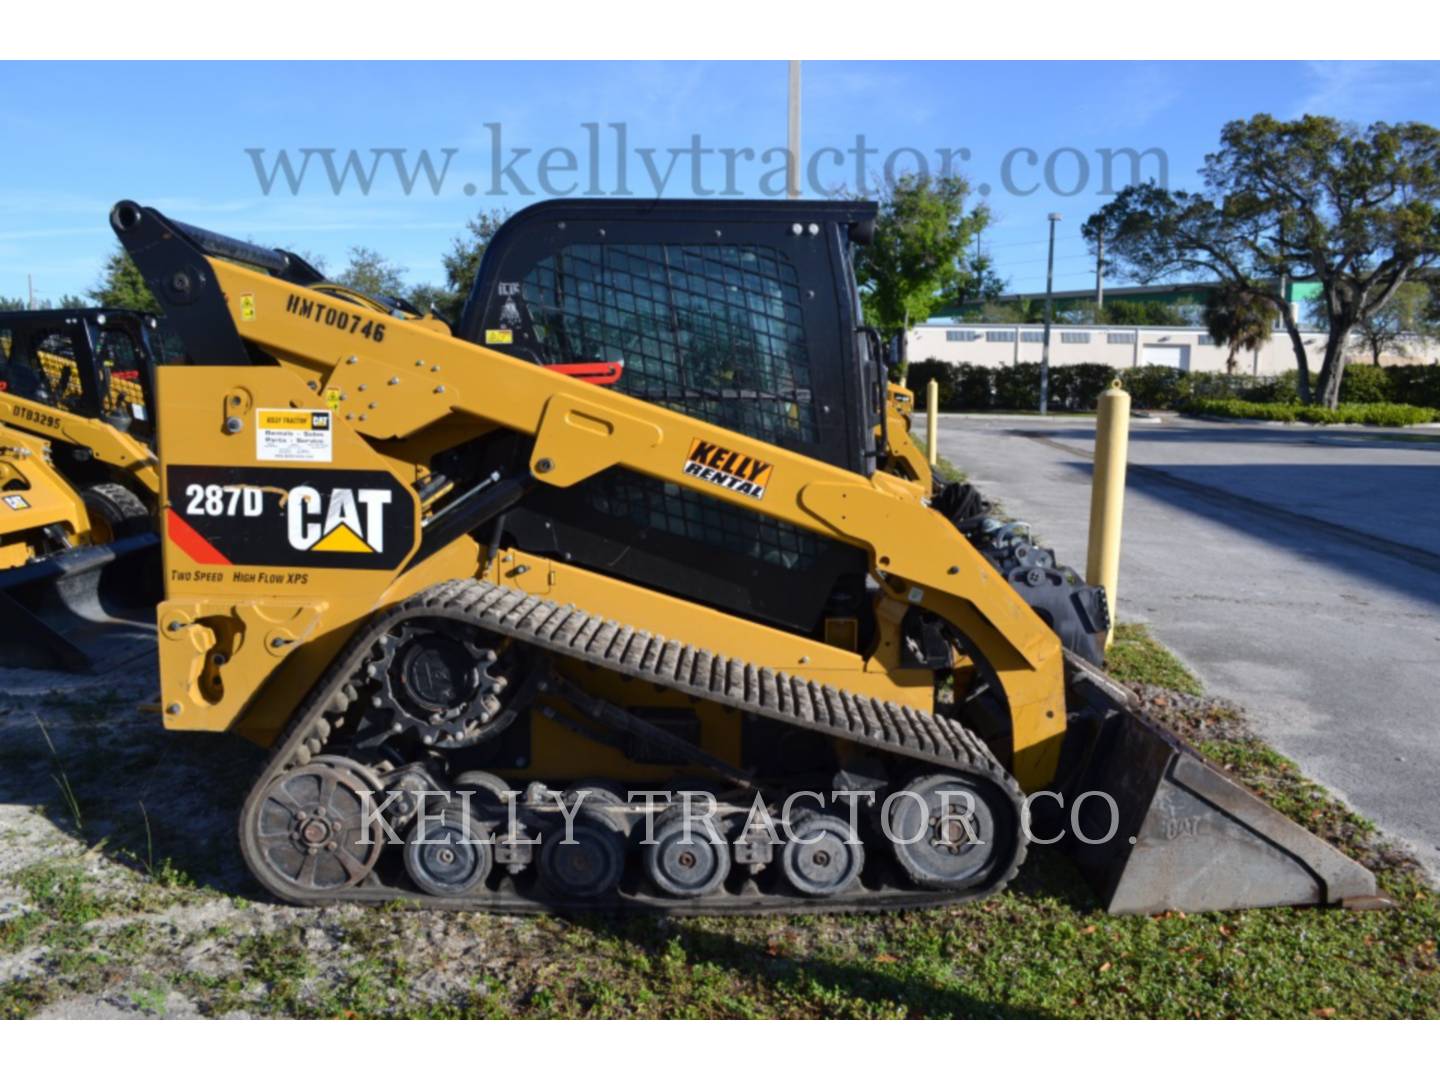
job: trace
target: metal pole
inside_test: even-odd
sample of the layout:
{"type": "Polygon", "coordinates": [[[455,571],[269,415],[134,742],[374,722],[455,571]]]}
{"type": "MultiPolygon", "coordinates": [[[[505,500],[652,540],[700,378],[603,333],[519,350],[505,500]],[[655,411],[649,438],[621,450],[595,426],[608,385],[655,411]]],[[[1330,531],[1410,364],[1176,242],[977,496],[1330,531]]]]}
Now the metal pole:
{"type": "Polygon", "coordinates": [[[1095,287],[1097,312],[1103,310],[1104,296],[1103,276],[1104,256],[1104,238],[1102,234],[1098,237],[1096,271],[1096,283],[1095,287]]]}
{"type": "Polygon", "coordinates": [[[798,199],[801,195],[800,178],[801,110],[801,61],[789,61],[788,139],[787,166],[787,198],[798,199]]]}
{"type": "Polygon", "coordinates": [[[933,470],[938,463],[938,381],[933,378],[927,383],[927,434],[926,438],[928,463],[933,470]]]}
{"type": "Polygon", "coordinates": [[[1040,394],[1039,411],[1041,415],[1048,415],[1048,397],[1049,363],[1052,316],[1053,270],[1054,257],[1055,225],[1061,218],[1061,214],[1052,212],[1048,215],[1049,225],[1049,244],[1047,266],[1047,276],[1040,384],[1040,394]]]}
{"type": "Polygon", "coordinates": [[[1110,618],[1110,628],[1106,637],[1106,648],[1112,641],[1116,621],[1118,573],[1126,471],[1131,397],[1117,380],[1099,397],[1094,458],[1086,577],[1089,584],[1104,587],[1110,618]]]}
{"type": "Polygon", "coordinates": [[[28,293],[27,310],[34,310],[35,306],[33,283],[33,275],[27,273],[27,285],[28,293]]]}

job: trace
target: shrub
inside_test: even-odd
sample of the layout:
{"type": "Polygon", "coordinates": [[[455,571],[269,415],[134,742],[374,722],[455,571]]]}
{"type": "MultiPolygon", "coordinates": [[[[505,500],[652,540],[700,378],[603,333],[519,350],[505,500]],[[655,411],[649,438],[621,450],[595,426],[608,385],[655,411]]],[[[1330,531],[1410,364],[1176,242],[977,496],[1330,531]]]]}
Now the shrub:
{"type": "Polygon", "coordinates": [[[1093,411],[1097,405],[1098,398],[1121,373],[1110,365],[1094,363],[1081,363],[1051,367],[1049,383],[1049,400],[1051,408],[1064,411],[1093,411]]]}
{"type": "Polygon", "coordinates": [[[1176,408],[1184,398],[1187,381],[1186,373],[1166,365],[1145,365],[1138,367],[1126,369],[1121,373],[1122,384],[1132,397],[1132,407],[1140,409],[1163,409],[1176,408]]]}
{"type": "Polygon", "coordinates": [[[1394,427],[1430,422],[1436,418],[1436,409],[1388,403],[1361,403],[1343,404],[1333,411],[1320,406],[1282,403],[1259,403],[1228,399],[1213,399],[1195,398],[1186,403],[1182,411],[1191,414],[1232,418],[1325,424],[1352,423],[1394,427]]]}
{"type": "Polygon", "coordinates": [[[955,377],[955,409],[967,411],[982,411],[991,408],[992,390],[992,369],[983,365],[968,363],[962,363],[956,366],[955,377]]]}
{"type": "Polygon", "coordinates": [[[1245,401],[1270,404],[1298,404],[1300,400],[1298,388],[1298,373],[1293,371],[1273,376],[1249,377],[1239,392],[1239,397],[1245,401]]]}
{"type": "Polygon", "coordinates": [[[938,383],[940,409],[943,411],[951,407],[950,403],[955,395],[955,366],[934,358],[908,364],[904,383],[915,397],[917,412],[926,408],[928,383],[933,377],[938,383]]]}
{"type": "MultiPolygon", "coordinates": [[[[1219,372],[1185,372],[1162,364],[1120,369],[1102,364],[1052,365],[1049,383],[1049,408],[1058,411],[1093,411],[1099,396],[1117,376],[1130,394],[1135,409],[1179,409],[1191,412],[1193,402],[1235,401],[1242,404],[1300,406],[1297,371],[1268,376],[1232,375],[1219,372]]],[[[905,381],[923,409],[928,379],[937,379],[942,411],[1033,410],[1038,407],[1039,365],[1032,362],[993,368],[971,363],[954,364],[932,358],[910,364],[905,381]]],[[[1399,365],[1381,368],[1360,363],[1347,365],[1340,393],[1341,405],[1382,405],[1387,403],[1440,410],[1440,364],[1399,365]]],[[[1296,419],[1295,415],[1283,416],[1266,414],[1263,418],[1296,419]]],[[[1323,422],[1337,422],[1329,413],[1323,422]]]]}
{"type": "MultiPolygon", "coordinates": [[[[1440,364],[1422,364],[1398,365],[1383,369],[1387,374],[1390,387],[1390,401],[1397,403],[1440,409],[1440,364]]],[[[1342,384],[1342,395],[1346,382],[1353,373],[1353,369],[1348,369],[1342,384]]]]}
{"type": "Polygon", "coordinates": [[[1197,372],[1186,372],[1182,387],[1184,398],[1205,398],[1214,399],[1238,397],[1243,390],[1253,381],[1253,377],[1219,372],[1197,372]]]}
{"type": "MultiPolygon", "coordinates": [[[[994,368],[993,408],[1004,410],[1034,410],[1038,408],[1040,365],[1032,361],[994,368]]],[[[1051,367],[1052,378],[1057,368],[1051,367]]]]}
{"type": "Polygon", "coordinates": [[[1343,374],[1340,389],[1339,399],[1341,403],[1384,403],[1392,400],[1389,373],[1387,369],[1369,364],[1358,364],[1352,363],[1347,365],[1343,374]]]}

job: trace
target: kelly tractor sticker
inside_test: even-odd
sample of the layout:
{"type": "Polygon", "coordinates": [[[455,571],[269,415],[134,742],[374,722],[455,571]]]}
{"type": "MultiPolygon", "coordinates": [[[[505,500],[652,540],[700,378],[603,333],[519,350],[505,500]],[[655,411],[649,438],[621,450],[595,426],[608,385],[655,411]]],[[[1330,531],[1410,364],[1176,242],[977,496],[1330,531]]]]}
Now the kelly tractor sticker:
{"type": "Polygon", "coordinates": [[[327,410],[295,409],[262,409],[256,410],[256,460],[264,462],[286,462],[331,463],[333,456],[332,413],[327,410]]]}

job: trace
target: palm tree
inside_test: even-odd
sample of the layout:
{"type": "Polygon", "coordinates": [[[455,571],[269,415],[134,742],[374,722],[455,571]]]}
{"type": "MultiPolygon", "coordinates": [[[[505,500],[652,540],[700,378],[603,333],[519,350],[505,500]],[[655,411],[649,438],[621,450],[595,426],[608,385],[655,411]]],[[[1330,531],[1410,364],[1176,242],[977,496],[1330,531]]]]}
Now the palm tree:
{"type": "Polygon", "coordinates": [[[1262,295],[1240,287],[1229,286],[1213,290],[1207,299],[1204,316],[1209,334],[1217,344],[1230,347],[1226,363],[1226,374],[1233,374],[1236,369],[1236,356],[1240,350],[1255,351],[1270,340],[1276,313],[1273,305],[1262,295]]]}

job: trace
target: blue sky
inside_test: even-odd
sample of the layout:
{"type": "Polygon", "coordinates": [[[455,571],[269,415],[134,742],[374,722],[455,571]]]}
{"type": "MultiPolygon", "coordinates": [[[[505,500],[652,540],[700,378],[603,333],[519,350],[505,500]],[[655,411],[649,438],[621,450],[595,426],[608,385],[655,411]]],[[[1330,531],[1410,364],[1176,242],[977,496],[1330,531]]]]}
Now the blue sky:
{"type": "MultiPolygon", "coordinates": [[[[91,286],[114,242],[105,219],[112,202],[127,196],[208,228],[321,255],[337,271],[352,244],[366,245],[405,267],[412,282],[441,280],[440,255],[476,209],[520,206],[541,197],[537,158],[549,148],[551,188],[588,185],[591,134],[582,124],[598,125],[599,190],[617,189],[615,123],[625,126],[627,185],[637,195],[656,194],[641,148],[672,196],[689,194],[696,160],[701,188],[719,192],[727,182],[721,149],[730,149],[735,189],[754,197],[777,161],[747,163],[743,151],[784,146],[786,70],[784,63],[89,63],[28,65],[0,64],[7,166],[0,178],[0,295],[23,296],[31,273],[37,295],[53,298],[91,286]],[[453,149],[439,194],[422,178],[406,196],[391,158],[382,157],[368,196],[350,178],[341,194],[332,193],[320,158],[313,158],[295,195],[282,179],[265,195],[249,148],[268,172],[283,148],[298,168],[302,148],[335,148],[337,169],[353,148],[368,171],[376,148],[405,150],[407,170],[424,149],[438,169],[453,149]],[[493,147],[499,139],[502,167],[526,148],[496,195],[493,147]],[[690,153],[695,137],[709,154],[690,153]]],[[[914,168],[913,147],[938,169],[942,148],[977,187],[986,183],[996,222],[983,239],[1015,289],[1043,288],[1046,213],[1060,211],[1056,288],[1084,288],[1094,276],[1078,230],[1083,218],[1104,202],[1103,151],[1161,149],[1172,187],[1195,186],[1195,171],[1225,121],[1264,110],[1284,117],[1316,112],[1364,122],[1417,120],[1440,126],[1440,63],[970,62],[952,63],[807,63],[804,68],[803,157],[830,146],[849,153],[816,158],[820,185],[855,184],[856,137],[879,151],[866,162],[876,172],[893,151],[897,169],[914,168]],[[1046,159],[1054,160],[1053,186],[1044,185],[1046,159]]],[[[1125,157],[1113,155],[1116,188],[1130,175],[1125,157]]],[[[1142,172],[1154,173],[1157,157],[1142,158],[1142,172]]]]}

